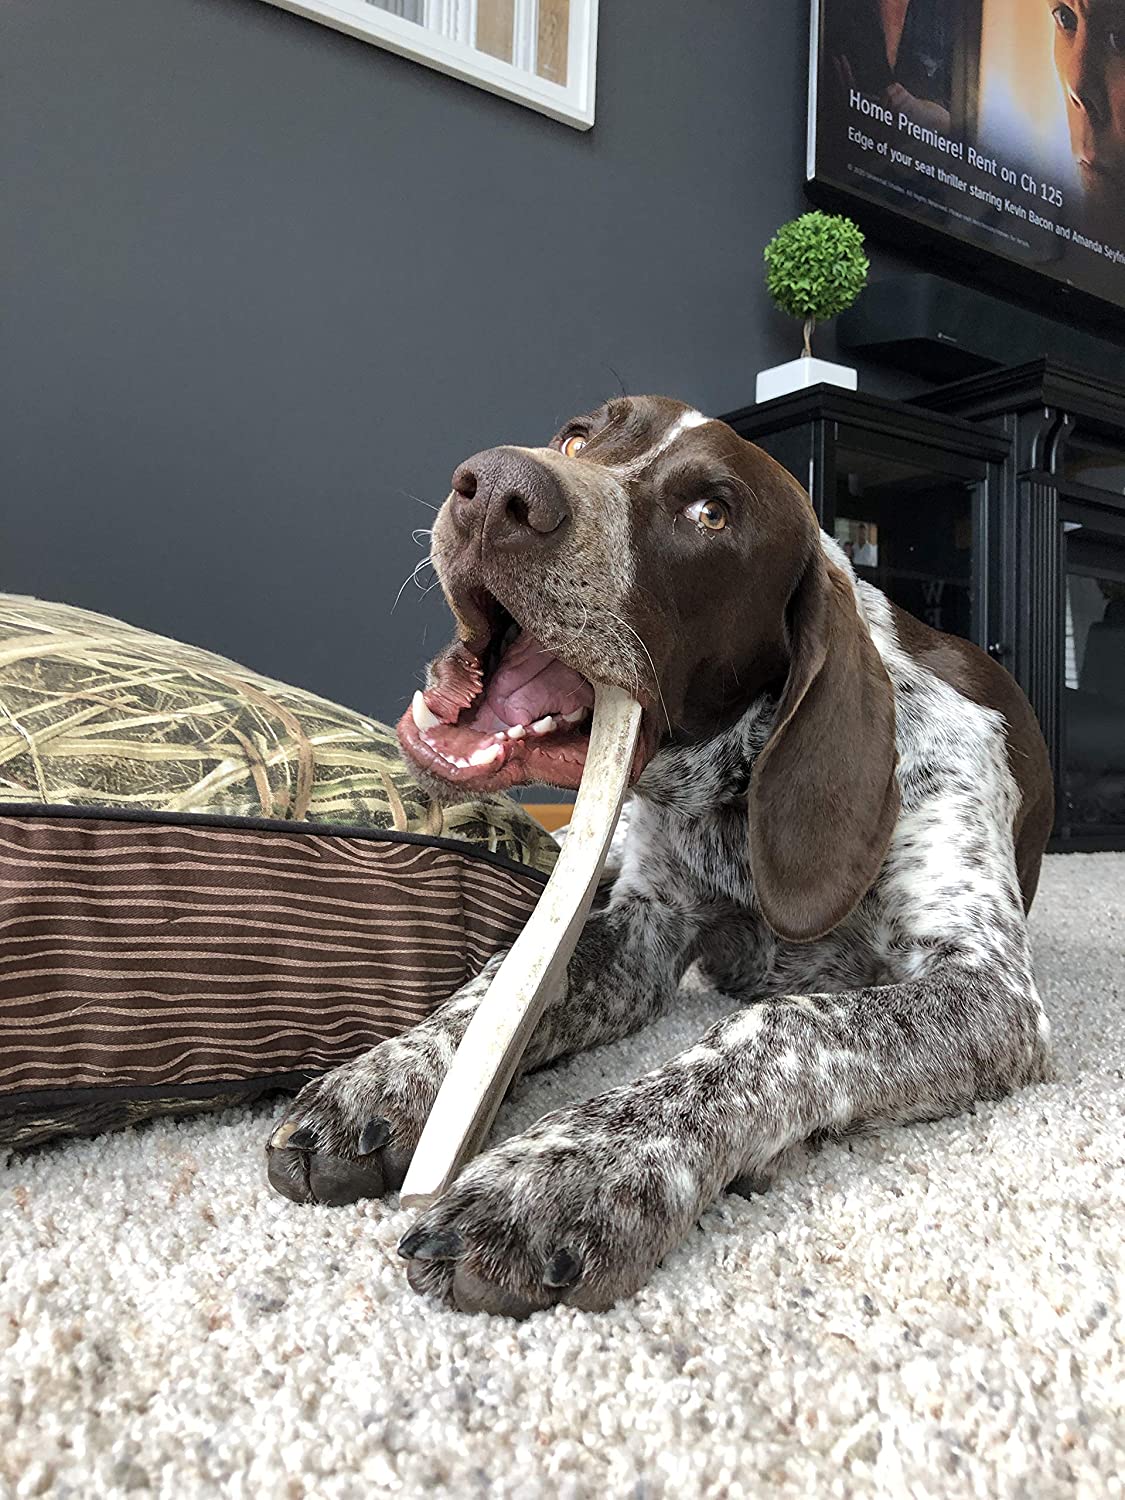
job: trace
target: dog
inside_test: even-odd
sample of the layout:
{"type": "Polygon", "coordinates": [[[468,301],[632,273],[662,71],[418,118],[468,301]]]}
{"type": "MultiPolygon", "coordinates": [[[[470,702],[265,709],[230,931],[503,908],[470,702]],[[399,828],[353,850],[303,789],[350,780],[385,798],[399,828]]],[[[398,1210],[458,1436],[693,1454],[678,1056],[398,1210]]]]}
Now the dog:
{"type": "MultiPolygon", "coordinates": [[[[1049,757],[1031,707],[1012,677],[974,645],[924,626],[855,574],[840,547],[821,531],[807,495],[782,467],[720,422],[664,397],[619,398],[567,424],[545,448],[496,447],[461,464],[433,531],[433,560],[457,628],[398,727],[402,747],[432,788],[453,801],[529,783],[579,785],[595,682],[625,687],[643,706],[626,841],[608,904],[588,918],[560,994],[547,1008],[522,1061],[525,1070],[630,1033],[665,1012],[692,963],[737,1007],[686,1051],[635,1082],[557,1111],[472,1162],[399,1243],[412,1286],[460,1309],[523,1316],[558,1302],[598,1311],[635,1292],[724,1190],[760,1192],[818,1142],[869,1126],[940,1118],[1049,1076],[1049,1027],[1033,978],[1026,922],[1054,812],[1049,757]]],[[[270,1181],[297,1201],[343,1202],[396,1189],[454,1052],[502,954],[421,1024],[306,1086],[268,1144],[270,1181]]]]}

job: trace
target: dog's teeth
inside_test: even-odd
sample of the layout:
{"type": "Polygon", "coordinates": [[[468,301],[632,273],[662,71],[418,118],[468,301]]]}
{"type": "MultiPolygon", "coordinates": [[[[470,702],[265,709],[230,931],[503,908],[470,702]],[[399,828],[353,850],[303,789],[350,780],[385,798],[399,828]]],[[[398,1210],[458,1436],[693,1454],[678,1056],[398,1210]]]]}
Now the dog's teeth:
{"type": "Polygon", "coordinates": [[[556,722],[553,716],[549,715],[534,722],[530,726],[530,730],[532,734],[539,736],[547,735],[555,730],[556,726],[556,722]]]}
{"type": "Polygon", "coordinates": [[[578,723],[586,716],[587,710],[583,707],[572,712],[561,716],[562,722],[568,725],[573,725],[578,723]]]}
{"type": "Polygon", "coordinates": [[[519,724],[508,728],[506,738],[513,740],[518,740],[524,738],[527,732],[526,726],[519,724]]]}
{"type": "Polygon", "coordinates": [[[472,753],[467,764],[476,767],[483,767],[489,765],[503,755],[502,747],[495,742],[478,749],[472,753]]]}
{"type": "Polygon", "coordinates": [[[422,690],[417,690],[413,696],[412,705],[412,716],[416,726],[422,732],[433,728],[442,722],[428,707],[425,701],[422,690]]]}

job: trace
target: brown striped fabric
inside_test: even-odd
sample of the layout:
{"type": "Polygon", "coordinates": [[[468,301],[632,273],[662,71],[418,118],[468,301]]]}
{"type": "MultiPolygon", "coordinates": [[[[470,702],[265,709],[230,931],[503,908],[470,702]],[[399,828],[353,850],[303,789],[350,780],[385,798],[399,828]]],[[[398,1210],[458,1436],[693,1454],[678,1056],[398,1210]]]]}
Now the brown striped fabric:
{"type": "Polygon", "coordinates": [[[24,1145],[62,1133],[87,1133],[163,1112],[190,1113],[300,1082],[418,1021],[519,932],[542,890],[543,876],[495,854],[445,840],[391,832],[338,831],[301,824],[241,826],[200,818],[152,822],[86,814],[50,815],[13,810],[0,814],[0,1146],[24,1145]]]}
{"type": "Polygon", "coordinates": [[[279,1086],[291,1087],[419,1019],[519,931],[559,853],[550,835],[510,798],[493,796],[449,807],[431,800],[399,753],[394,731],[358,713],[216,655],[71,606],[0,593],[0,1147],[107,1129],[158,1114],[199,1112],[279,1086]]]}

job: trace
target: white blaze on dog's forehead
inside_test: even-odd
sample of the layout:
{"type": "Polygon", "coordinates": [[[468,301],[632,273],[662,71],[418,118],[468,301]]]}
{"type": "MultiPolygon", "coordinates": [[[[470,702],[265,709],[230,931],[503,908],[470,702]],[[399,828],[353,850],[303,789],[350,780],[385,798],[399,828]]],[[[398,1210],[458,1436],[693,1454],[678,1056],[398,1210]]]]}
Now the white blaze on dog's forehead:
{"type": "Polygon", "coordinates": [[[605,466],[616,475],[625,479],[632,478],[641,473],[688,431],[713,420],[695,409],[688,409],[672,420],[658,439],[640,455],[622,464],[605,466]]]}
{"type": "Polygon", "coordinates": [[[696,409],[688,409],[672,421],[658,440],[642,458],[649,461],[665,451],[685,433],[692,429],[708,423],[711,419],[696,409]]]}
{"type": "Polygon", "coordinates": [[[673,425],[674,436],[678,436],[688,429],[707,424],[711,419],[696,409],[689,409],[680,416],[673,425]]]}

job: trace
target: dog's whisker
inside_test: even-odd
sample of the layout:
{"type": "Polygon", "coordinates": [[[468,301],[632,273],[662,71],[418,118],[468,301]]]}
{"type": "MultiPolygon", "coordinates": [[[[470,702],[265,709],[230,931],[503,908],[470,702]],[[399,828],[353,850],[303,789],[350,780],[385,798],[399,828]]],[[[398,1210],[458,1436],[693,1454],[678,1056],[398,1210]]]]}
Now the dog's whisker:
{"type": "MultiPolygon", "coordinates": [[[[666,706],[655,665],[649,649],[640,634],[622,618],[614,616],[615,621],[631,634],[639,643],[647,658],[653,675],[653,680],[670,735],[672,731],[671,719],[666,706]]],[[[639,691],[639,677],[634,668],[634,674],[636,685],[639,691]]]]}
{"type": "MultiPolygon", "coordinates": [[[[418,582],[418,572],[427,565],[433,566],[432,558],[428,555],[419,560],[411,571],[403,581],[397,593],[390,612],[394,612],[404,591],[412,581],[421,589],[422,585],[418,582]]],[[[431,585],[423,591],[423,597],[430,589],[435,585],[431,585]]]]}
{"type": "Polygon", "coordinates": [[[589,607],[583,604],[583,619],[581,623],[568,633],[561,643],[564,649],[576,644],[585,630],[589,619],[589,607]]]}
{"type": "Polygon", "coordinates": [[[440,505],[435,505],[408,491],[400,489],[398,492],[405,497],[413,500],[437,514],[441,509],[440,505]]]}

